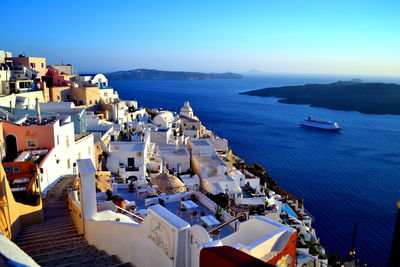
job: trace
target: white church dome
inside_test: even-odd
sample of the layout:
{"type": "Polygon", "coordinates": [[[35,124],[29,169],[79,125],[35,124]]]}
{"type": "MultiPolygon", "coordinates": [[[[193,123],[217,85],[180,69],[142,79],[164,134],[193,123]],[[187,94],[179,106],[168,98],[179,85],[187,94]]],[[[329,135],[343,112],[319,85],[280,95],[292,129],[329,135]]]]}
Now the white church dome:
{"type": "Polygon", "coordinates": [[[180,115],[183,116],[189,117],[193,117],[193,109],[191,107],[189,102],[187,100],[184,104],[184,105],[180,110],[180,115]]]}

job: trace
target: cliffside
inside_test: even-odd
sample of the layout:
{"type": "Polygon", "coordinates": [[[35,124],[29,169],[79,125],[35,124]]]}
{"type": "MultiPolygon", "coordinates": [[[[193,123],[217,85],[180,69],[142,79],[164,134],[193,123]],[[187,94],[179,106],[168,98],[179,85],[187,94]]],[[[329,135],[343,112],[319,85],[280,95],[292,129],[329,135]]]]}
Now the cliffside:
{"type": "Polygon", "coordinates": [[[195,72],[173,71],[166,71],[147,69],[136,69],[134,70],[120,71],[106,74],[106,77],[111,80],[199,80],[222,79],[240,79],[244,78],[239,74],[231,73],[205,73],[195,72]]]}
{"type": "Polygon", "coordinates": [[[391,114],[400,115],[400,85],[396,84],[376,83],[363,83],[355,80],[347,82],[340,81],[336,83],[326,84],[309,84],[298,86],[285,86],[281,87],[267,88],[240,93],[241,94],[252,95],[266,97],[273,97],[282,98],[278,102],[293,104],[308,104],[317,107],[323,107],[336,110],[354,111],[358,111],[362,113],[373,114],[391,114]]]}

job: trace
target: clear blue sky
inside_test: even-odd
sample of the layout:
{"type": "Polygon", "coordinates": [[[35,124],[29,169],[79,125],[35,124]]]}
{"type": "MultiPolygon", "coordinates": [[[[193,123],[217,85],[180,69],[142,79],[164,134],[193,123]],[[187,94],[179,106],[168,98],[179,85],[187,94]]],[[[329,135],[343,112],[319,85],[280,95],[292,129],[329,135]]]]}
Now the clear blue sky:
{"type": "Polygon", "coordinates": [[[139,68],[152,68],[168,70],[211,71],[228,71],[243,72],[252,69],[275,73],[311,73],[400,75],[400,0],[371,1],[367,0],[291,0],[227,1],[221,0],[205,1],[144,0],[140,1],[117,0],[101,1],[56,1],[2,1],[1,5],[0,48],[17,54],[23,52],[32,56],[47,57],[50,64],[63,62],[74,64],[79,71],[109,71],[139,68]]]}

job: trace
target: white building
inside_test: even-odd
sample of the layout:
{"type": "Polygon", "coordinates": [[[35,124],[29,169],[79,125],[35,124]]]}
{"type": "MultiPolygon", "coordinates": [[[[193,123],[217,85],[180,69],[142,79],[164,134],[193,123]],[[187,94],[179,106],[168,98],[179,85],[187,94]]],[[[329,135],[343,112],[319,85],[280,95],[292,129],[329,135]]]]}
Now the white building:
{"type": "Polygon", "coordinates": [[[149,136],[148,133],[145,137],[144,142],[110,142],[109,147],[109,156],[107,160],[106,166],[108,170],[115,173],[119,173],[127,177],[132,176],[145,177],[147,168],[146,169],[146,165],[149,161],[149,155],[153,153],[153,151],[150,151],[152,147],[149,141],[149,136]]]}
{"type": "Polygon", "coordinates": [[[80,86],[83,86],[85,84],[89,84],[96,85],[100,88],[103,88],[108,87],[108,80],[104,75],[99,73],[100,74],[78,74],[80,75],[76,77],[75,80],[80,86]]]}
{"type": "Polygon", "coordinates": [[[215,148],[208,140],[202,139],[193,139],[188,141],[188,146],[192,156],[197,155],[210,155],[214,154],[215,150],[215,148]]]}
{"type": "Polygon", "coordinates": [[[174,172],[180,173],[188,171],[190,168],[190,155],[186,147],[178,147],[175,145],[158,145],[156,149],[156,154],[163,160],[164,164],[165,167],[174,172]]]}
{"type": "Polygon", "coordinates": [[[152,121],[156,126],[161,127],[168,128],[172,128],[175,121],[174,115],[169,111],[161,111],[157,116],[156,115],[152,121]]]}
{"type": "Polygon", "coordinates": [[[4,50],[0,50],[0,64],[5,63],[5,59],[8,58],[12,57],[12,53],[10,52],[8,52],[4,50]]]}
{"type": "Polygon", "coordinates": [[[100,88],[99,92],[100,94],[100,98],[104,100],[104,102],[108,104],[113,103],[114,103],[119,100],[119,96],[117,91],[116,91],[112,88],[100,88]]]}
{"type": "Polygon", "coordinates": [[[96,165],[95,159],[94,142],[94,135],[91,133],[82,133],[80,134],[75,134],[75,142],[76,160],[85,159],[90,159],[93,163],[93,165],[96,165]]]}
{"type": "Polygon", "coordinates": [[[156,130],[148,132],[150,133],[150,142],[154,143],[158,145],[164,145],[173,142],[173,132],[171,128],[157,128],[156,130]]]}
{"type": "Polygon", "coordinates": [[[189,102],[187,100],[184,104],[184,105],[180,110],[180,116],[183,116],[191,118],[194,116],[193,109],[191,107],[189,102]]]}
{"type": "Polygon", "coordinates": [[[200,121],[198,117],[194,115],[193,110],[190,105],[189,101],[185,101],[184,105],[180,110],[180,116],[181,120],[180,127],[181,130],[183,135],[193,138],[199,138],[201,133],[202,127],[201,121],[200,121]]]}
{"type": "Polygon", "coordinates": [[[64,64],[60,65],[52,65],[50,66],[68,75],[71,75],[76,74],[75,70],[72,64],[64,64]]]}

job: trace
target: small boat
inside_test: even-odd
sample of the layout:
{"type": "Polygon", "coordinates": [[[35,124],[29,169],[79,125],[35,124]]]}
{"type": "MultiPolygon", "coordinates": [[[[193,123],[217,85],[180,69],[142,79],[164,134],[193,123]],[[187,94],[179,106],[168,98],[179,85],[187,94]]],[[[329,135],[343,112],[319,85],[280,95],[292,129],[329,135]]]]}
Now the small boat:
{"type": "Polygon", "coordinates": [[[336,122],[332,122],[320,120],[317,120],[310,116],[308,116],[308,118],[301,123],[301,126],[304,127],[316,128],[319,129],[331,131],[335,131],[337,132],[341,130],[340,126],[336,122]]]}

